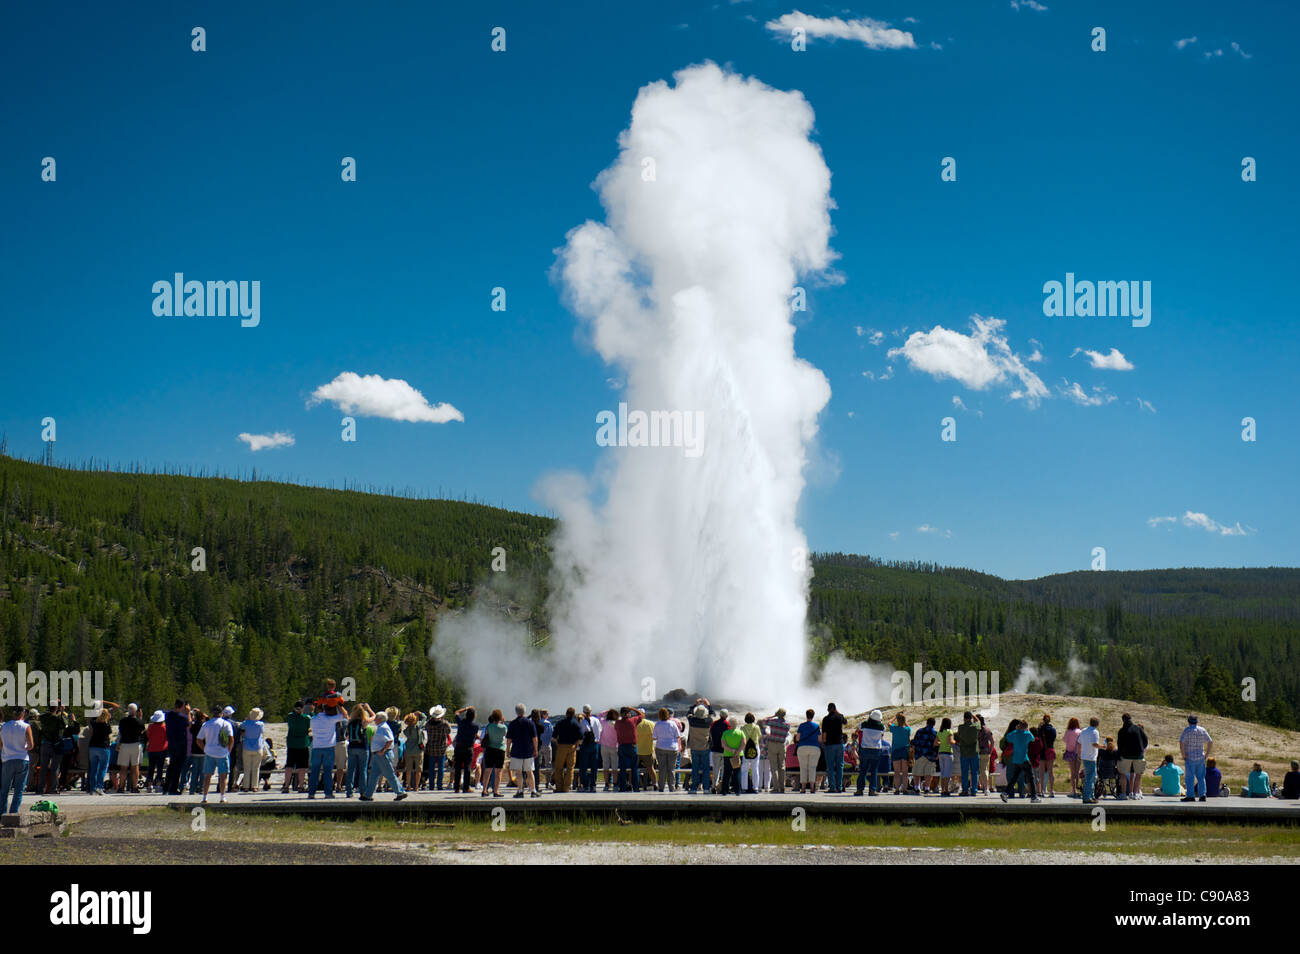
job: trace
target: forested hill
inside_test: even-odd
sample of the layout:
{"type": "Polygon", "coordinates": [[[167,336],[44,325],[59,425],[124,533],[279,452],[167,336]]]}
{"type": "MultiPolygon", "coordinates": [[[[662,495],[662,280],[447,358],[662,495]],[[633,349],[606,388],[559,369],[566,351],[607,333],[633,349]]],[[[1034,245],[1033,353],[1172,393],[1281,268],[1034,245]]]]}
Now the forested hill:
{"type": "MultiPolygon", "coordinates": [[[[438,615],[476,598],[509,605],[514,617],[531,617],[536,642],[544,642],[549,519],[466,502],[415,499],[258,481],[61,469],[0,456],[0,669],[104,670],[109,698],[157,707],[182,694],[199,704],[262,705],[279,719],[295,697],[317,688],[324,676],[352,675],[362,697],[410,708],[459,701],[459,693],[428,655],[438,615]],[[493,549],[503,547],[508,573],[492,574],[493,549]],[[192,570],[194,547],[205,549],[206,570],[192,570]]],[[[1008,690],[1025,657],[1071,677],[1027,686],[1195,708],[1252,720],[1294,725],[1300,717],[1300,569],[1081,572],[1020,581],[927,564],[884,563],[867,556],[817,555],[810,613],[816,659],[838,649],[855,658],[936,669],[998,669],[1008,690]],[[1257,679],[1257,702],[1242,701],[1240,680],[1257,679]]]]}

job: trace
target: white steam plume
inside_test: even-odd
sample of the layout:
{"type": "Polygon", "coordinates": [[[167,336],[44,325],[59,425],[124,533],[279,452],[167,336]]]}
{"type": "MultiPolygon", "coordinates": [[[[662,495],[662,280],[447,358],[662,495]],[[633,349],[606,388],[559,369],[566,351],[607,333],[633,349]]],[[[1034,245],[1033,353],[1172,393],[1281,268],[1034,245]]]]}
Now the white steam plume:
{"type": "MultiPolygon", "coordinates": [[[[805,705],[806,612],[809,572],[799,557],[807,543],[795,519],[809,454],[830,389],[824,374],[795,355],[790,297],[798,276],[824,272],[830,267],[830,173],[811,135],[814,113],[800,92],[783,92],[705,62],[640,89],[616,162],[596,179],[606,223],[588,222],[570,232],[557,262],[558,278],[599,354],[619,371],[628,408],[703,414],[703,453],[695,458],[674,447],[613,447],[594,481],[564,474],[542,481],[538,495],[561,519],[553,544],[557,579],[549,654],[522,651],[520,633],[472,614],[441,627],[437,647],[459,653],[468,690],[539,704],[628,703],[679,688],[762,704],[805,705]]],[[[835,683],[847,685],[850,668],[837,664],[835,683]]]]}

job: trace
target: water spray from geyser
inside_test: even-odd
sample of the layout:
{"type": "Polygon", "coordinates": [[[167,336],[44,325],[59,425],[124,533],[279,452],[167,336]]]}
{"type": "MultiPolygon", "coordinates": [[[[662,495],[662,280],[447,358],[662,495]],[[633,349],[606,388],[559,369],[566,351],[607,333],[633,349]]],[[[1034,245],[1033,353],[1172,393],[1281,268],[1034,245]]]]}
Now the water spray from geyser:
{"type": "Polygon", "coordinates": [[[800,279],[825,273],[832,263],[830,172],[811,136],[815,114],[801,93],[780,91],[705,62],[640,89],[616,160],[595,182],[605,213],[605,223],[588,221],[570,232],[555,264],[558,283],[601,357],[620,372],[627,408],[698,414],[704,425],[702,452],[692,457],[680,447],[610,447],[595,478],[558,474],[542,479],[537,496],[561,518],[553,546],[552,636],[545,652],[532,652],[520,625],[479,610],[440,623],[434,650],[441,664],[450,664],[478,705],[518,702],[542,706],[630,704],[676,687],[793,711],[834,700],[844,709],[888,699],[890,668],[832,660],[814,682],[806,670],[809,565],[797,511],[820,414],[832,393],[824,374],[795,354],[790,294],[800,279]]]}

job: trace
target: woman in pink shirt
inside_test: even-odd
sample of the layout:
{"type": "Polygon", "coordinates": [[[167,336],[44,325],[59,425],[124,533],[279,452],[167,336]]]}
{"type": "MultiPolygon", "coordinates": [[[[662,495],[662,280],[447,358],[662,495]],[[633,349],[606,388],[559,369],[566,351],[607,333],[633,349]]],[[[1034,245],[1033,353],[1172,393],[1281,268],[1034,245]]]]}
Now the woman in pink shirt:
{"type": "Polygon", "coordinates": [[[1079,795],[1079,786],[1081,774],[1081,764],[1078,747],[1078,738],[1081,732],[1080,723],[1078,717],[1071,717],[1067,725],[1067,729],[1064,736],[1064,757],[1070,767],[1071,796],[1079,795]]]}

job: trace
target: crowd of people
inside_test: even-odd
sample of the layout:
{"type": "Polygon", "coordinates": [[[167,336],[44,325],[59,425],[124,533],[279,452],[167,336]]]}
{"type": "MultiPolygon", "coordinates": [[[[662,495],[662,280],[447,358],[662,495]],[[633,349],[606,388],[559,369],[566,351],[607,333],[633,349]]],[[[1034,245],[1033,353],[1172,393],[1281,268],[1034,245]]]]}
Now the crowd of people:
{"type": "MultiPolygon", "coordinates": [[[[0,800],[16,813],[26,791],[50,796],[79,783],[88,794],[127,793],[196,794],[205,802],[213,788],[221,802],[237,791],[270,790],[272,773],[283,771],[281,791],[371,801],[382,791],[400,801],[419,789],[502,797],[502,786],[515,789],[513,798],[540,797],[542,793],[674,791],[744,796],[766,792],[843,793],[867,797],[889,793],[946,797],[1055,798],[1058,743],[1072,797],[1091,805],[1103,798],[1143,799],[1143,779],[1149,774],[1157,783],[1152,793],[1192,801],[1231,794],[1212,755],[1213,740],[1194,714],[1178,739],[1181,767],[1170,753],[1148,774],[1145,754],[1151,744],[1144,727],[1125,713],[1114,737],[1101,735],[1099,719],[1070,719],[1060,735],[1047,712],[1033,725],[1016,717],[998,737],[982,713],[964,712],[959,723],[930,716],[914,727],[902,710],[886,722],[878,709],[853,723],[831,703],[820,717],[811,708],[796,722],[780,707],[771,716],[732,713],[701,698],[683,712],[630,706],[594,712],[589,705],[557,715],[517,704],[511,720],[496,708],[482,721],[470,705],[449,714],[441,704],[406,713],[347,702],[330,679],[317,697],[298,701],[287,715],[284,765],[280,765],[260,707],[240,721],[231,706],[214,706],[210,714],[181,700],[146,717],[139,706],[104,703],[98,715],[83,726],[67,707],[11,710],[0,731],[3,753],[0,800]]],[[[1294,761],[1279,788],[1256,762],[1241,795],[1300,799],[1300,763],[1294,761]]]]}

